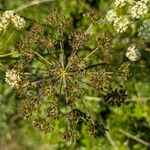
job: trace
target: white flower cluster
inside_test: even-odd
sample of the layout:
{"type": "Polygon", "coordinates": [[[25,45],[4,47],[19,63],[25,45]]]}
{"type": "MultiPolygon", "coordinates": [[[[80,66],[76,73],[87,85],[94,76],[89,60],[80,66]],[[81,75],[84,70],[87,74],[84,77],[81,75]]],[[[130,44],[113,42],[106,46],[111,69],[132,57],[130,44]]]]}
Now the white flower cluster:
{"type": "Polygon", "coordinates": [[[146,15],[148,11],[148,7],[147,3],[141,2],[143,1],[140,1],[136,2],[136,4],[131,8],[130,12],[132,16],[132,17],[137,19],[145,15],[145,13],[146,15]]]}
{"type": "Polygon", "coordinates": [[[106,16],[106,19],[110,22],[112,23],[117,17],[117,15],[115,11],[114,10],[110,10],[110,12],[109,10],[106,16]]]}
{"type": "Polygon", "coordinates": [[[116,6],[118,7],[122,7],[126,5],[126,3],[131,3],[133,1],[131,0],[116,0],[115,3],[116,6]]]}
{"type": "Polygon", "coordinates": [[[106,17],[107,21],[110,21],[108,22],[113,23],[114,28],[118,33],[122,33],[126,31],[130,23],[130,22],[127,17],[121,16],[119,18],[114,10],[110,10],[107,14],[106,17]]]}
{"type": "Polygon", "coordinates": [[[129,60],[133,61],[137,61],[140,56],[140,54],[138,50],[135,45],[131,45],[133,46],[128,47],[126,54],[126,56],[129,60]]]}
{"type": "Polygon", "coordinates": [[[5,77],[6,84],[7,82],[11,87],[12,88],[18,88],[19,87],[19,83],[21,80],[21,79],[17,70],[13,69],[9,70],[7,70],[5,77]]]}
{"type": "Polygon", "coordinates": [[[118,33],[122,33],[126,31],[129,26],[130,22],[128,19],[129,18],[123,17],[117,17],[114,21],[114,27],[115,29],[118,33]]]}
{"type": "Polygon", "coordinates": [[[138,37],[139,37],[146,40],[150,40],[150,20],[149,22],[145,22],[139,27],[138,32],[138,37]]]}
{"type": "Polygon", "coordinates": [[[9,11],[5,11],[0,19],[0,32],[5,31],[9,24],[12,23],[15,27],[15,28],[19,30],[20,29],[24,28],[25,26],[25,20],[18,15],[15,14],[14,11],[10,10],[9,11]]]}
{"type": "Polygon", "coordinates": [[[128,3],[132,5],[129,5],[129,9],[127,11],[128,13],[129,11],[132,17],[133,18],[137,19],[143,16],[148,13],[149,9],[149,7],[148,3],[150,3],[150,0],[142,0],[135,2],[137,1],[131,0],[116,0],[115,3],[115,8],[111,10],[109,10],[105,18],[107,18],[105,19],[111,23],[113,23],[113,25],[115,29],[118,33],[121,33],[126,31],[131,22],[130,19],[129,14],[125,15],[127,14],[119,15],[117,14],[117,10],[118,8],[116,7],[121,7],[126,6],[124,5],[128,3]]]}

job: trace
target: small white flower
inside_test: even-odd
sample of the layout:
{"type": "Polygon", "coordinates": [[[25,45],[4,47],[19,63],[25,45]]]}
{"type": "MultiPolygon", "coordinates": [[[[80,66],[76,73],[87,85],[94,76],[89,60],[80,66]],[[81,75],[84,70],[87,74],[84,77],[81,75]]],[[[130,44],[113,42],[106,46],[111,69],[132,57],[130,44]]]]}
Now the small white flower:
{"type": "Polygon", "coordinates": [[[0,19],[0,32],[5,31],[11,20],[9,19],[14,15],[14,11],[5,11],[0,19]]]}
{"type": "Polygon", "coordinates": [[[114,22],[114,26],[115,30],[119,33],[122,33],[126,31],[129,26],[130,22],[128,19],[129,18],[121,17],[117,17],[114,22]]]}
{"type": "Polygon", "coordinates": [[[126,56],[129,60],[133,61],[137,61],[140,56],[140,54],[138,50],[135,45],[131,45],[133,46],[128,47],[126,54],[126,56]]]}
{"type": "Polygon", "coordinates": [[[137,2],[136,3],[131,9],[130,12],[132,16],[132,17],[137,19],[145,15],[145,13],[146,15],[148,11],[148,7],[147,4],[139,1],[137,2]]]}
{"type": "Polygon", "coordinates": [[[8,25],[8,23],[6,23],[0,22],[0,32],[5,31],[8,25]]]}
{"type": "Polygon", "coordinates": [[[126,5],[126,3],[132,3],[132,0],[116,0],[115,3],[116,6],[118,7],[122,7],[126,5]]]}
{"type": "Polygon", "coordinates": [[[5,31],[9,24],[12,23],[18,30],[24,28],[25,26],[25,20],[18,15],[15,14],[14,11],[10,10],[9,11],[5,11],[0,19],[0,32],[5,31]]]}
{"type": "Polygon", "coordinates": [[[19,29],[20,29],[24,28],[25,24],[25,20],[19,16],[18,15],[14,15],[11,19],[11,20],[16,28],[19,29]]]}
{"type": "Polygon", "coordinates": [[[143,39],[148,40],[150,39],[150,22],[145,22],[139,27],[138,32],[138,36],[143,39]]]}
{"type": "Polygon", "coordinates": [[[4,12],[2,17],[6,19],[11,19],[14,15],[14,11],[13,10],[9,10],[4,12]]]}
{"type": "Polygon", "coordinates": [[[110,10],[110,12],[109,10],[106,16],[106,19],[110,22],[112,22],[116,19],[117,15],[115,11],[114,10],[110,10]]]}
{"type": "Polygon", "coordinates": [[[6,84],[7,82],[11,87],[12,88],[18,88],[19,87],[19,83],[21,80],[21,79],[17,70],[13,69],[9,70],[7,70],[5,77],[6,84]]]}

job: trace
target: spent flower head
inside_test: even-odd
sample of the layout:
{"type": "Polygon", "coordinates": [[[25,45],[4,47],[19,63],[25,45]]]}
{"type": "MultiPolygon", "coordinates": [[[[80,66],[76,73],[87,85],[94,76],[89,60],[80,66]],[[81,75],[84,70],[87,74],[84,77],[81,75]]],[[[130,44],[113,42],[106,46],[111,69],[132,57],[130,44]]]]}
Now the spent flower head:
{"type": "MultiPolygon", "coordinates": [[[[14,65],[16,69],[21,73],[21,83],[17,84],[20,79],[18,76],[17,71],[12,71],[16,73],[11,81],[15,82],[18,88],[15,90],[22,100],[19,106],[19,111],[24,119],[30,119],[36,127],[44,133],[51,132],[54,126],[56,120],[60,120],[60,129],[62,125],[61,120],[66,124],[66,130],[61,134],[64,140],[75,140],[80,137],[76,127],[86,125],[89,132],[90,133],[95,136],[101,136],[105,135],[105,128],[103,122],[99,121],[86,110],[85,103],[83,97],[87,90],[94,91],[89,93],[105,95],[108,93],[112,86],[112,82],[121,75],[111,70],[105,56],[110,55],[112,46],[110,37],[97,28],[101,34],[87,34],[87,27],[74,27],[72,21],[66,18],[64,14],[57,11],[51,11],[47,18],[46,26],[35,24],[29,30],[25,36],[21,40],[18,45],[18,50],[20,53],[20,57],[14,65]],[[38,113],[37,118],[33,117],[34,112],[38,113]],[[81,105],[81,111],[77,106],[81,105]],[[43,112],[41,114],[40,112],[42,108],[43,112]]],[[[7,73],[7,83],[11,73],[7,73]]],[[[119,101],[120,103],[124,102],[124,98],[119,101]]],[[[121,98],[122,94],[119,98],[121,98]]]]}

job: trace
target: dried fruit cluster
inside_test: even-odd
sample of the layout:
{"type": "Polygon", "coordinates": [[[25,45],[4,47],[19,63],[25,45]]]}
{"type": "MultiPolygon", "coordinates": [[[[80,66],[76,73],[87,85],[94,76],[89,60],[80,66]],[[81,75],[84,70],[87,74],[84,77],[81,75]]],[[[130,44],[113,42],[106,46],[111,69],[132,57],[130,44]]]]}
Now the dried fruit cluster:
{"type": "MultiPolygon", "coordinates": [[[[86,102],[83,97],[87,91],[94,94],[104,96],[105,102],[120,106],[126,97],[125,89],[117,90],[111,92],[113,82],[123,76],[123,74],[128,74],[128,65],[125,70],[122,69],[114,72],[111,66],[111,60],[107,60],[108,56],[111,56],[111,50],[112,46],[111,42],[111,38],[108,33],[103,33],[98,27],[93,24],[92,29],[98,32],[90,32],[85,25],[85,27],[75,27],[71,20],[67,19],[64,15],[57,11],[53,11],[47,16],[46,27],[38,24],[33,24],[28,30],[25,36],[21,40],[18,45],[18,50],[20,53],[19,59],[11,66],[9,70],[17,70],[17,76],[20,80],[15,82],[11,80],[12,84],[17,83],[15,90],[19,97],[22,99],[19,106],[20,115],[25,119],[32,121],[34,126],[46,133],[55,130],[55,125],[56,121],[60,122],[60,128],[66,128],[66,131],[60,133],[64,139],[73,141],[78,139],[80,135],[78,131],[82,128],[82,123],[86,125],[89,132],[90,133],[95,136],[101,136],[105,135],[105,128],[102,122],[98,122],[94,116],[92,116],[85,106],[86,102]],[[83,104],[83,109],[78,107],[83,104]]],[[[91,24],[89,24],[90,28],[91,24]]]]}

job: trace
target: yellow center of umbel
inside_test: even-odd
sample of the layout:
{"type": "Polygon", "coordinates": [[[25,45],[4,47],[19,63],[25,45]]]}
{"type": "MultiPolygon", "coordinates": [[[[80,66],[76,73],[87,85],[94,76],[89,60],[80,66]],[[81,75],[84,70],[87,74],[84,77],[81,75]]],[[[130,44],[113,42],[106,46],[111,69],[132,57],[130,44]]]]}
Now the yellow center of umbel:
{"type": "Polygon", "coordinates": [[[69,74],[65,71],[67,70],[62,70],[61,73],[61,77],[64,78],[69,74]]]}

